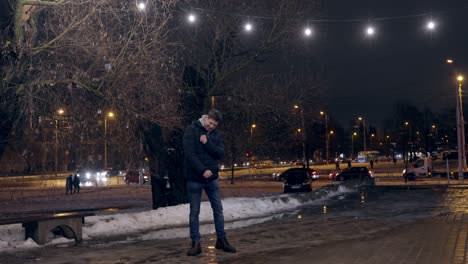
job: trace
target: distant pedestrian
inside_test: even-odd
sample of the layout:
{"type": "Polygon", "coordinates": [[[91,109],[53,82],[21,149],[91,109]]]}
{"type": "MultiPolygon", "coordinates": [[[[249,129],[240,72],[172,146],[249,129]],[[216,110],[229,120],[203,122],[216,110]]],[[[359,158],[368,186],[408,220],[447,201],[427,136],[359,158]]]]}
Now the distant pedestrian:
{"type": "Polygon", "coordinates": [[[73,181],[71,173],[66,179],[66,194],[67,196],[70,191],[70,194],[73,194],[73,181]]]}
{"type": "Polygon", "coordinates": [[[351,162],[352,161],[348,160],[348,168],[351,168],[352,167],[351,162]]]}
{"type": "Polygon", "coordinates": [[[370,160],[370,165],[371,169],[373,169],[374,163],[374,161],[372,160],[370,160]]]}
{"type": "Polygon", "coordinates": [[[395,167],[397,160],[394,156],[393,158],[393,163],[395,167]]]}
{"type": "Polygon", "coordinates": [[[80,179],[77,173],[75,173],[75,175],[73,177],[73,192],[79,194],[80,190],[80,179]]]}
{"type": "Polygon", "coordinates": [[[335,163],[336,170],[340,170],[340,162],[338,158],[337,160],[336,158],[335,163]]]}

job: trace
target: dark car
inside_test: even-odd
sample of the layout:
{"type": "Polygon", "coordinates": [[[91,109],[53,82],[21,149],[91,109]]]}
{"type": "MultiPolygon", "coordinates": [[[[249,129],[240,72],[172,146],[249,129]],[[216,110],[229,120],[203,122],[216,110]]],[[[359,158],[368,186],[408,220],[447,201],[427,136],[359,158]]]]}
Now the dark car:
{"type": "Polygon", "coordinates": [[[329,179],[332,180],[339,181],[343,181],[357,179],[361,180],[366,179],[373,179],[374,175],[372,171],[371,171],[366,167],[349,167],[351,168],[346,168],[336,173],[332,173],[329,175],[329,179]]]}
{"type": "Polygon", "coordinates": [[[280,175],[284,183],[283,186],[284,193],[293,192],[309,192],[312,190],[310,184],[312,180],[310,172],[311,172],[311,169],[301,168],[292,168],[294,169],[289,169],[284,172],[280,175]]]}
{"type": "MultiPolygon", "coordinates": [[[[137,171],[132,171],[132,170],[127,172],[124,178],[126,184],[135,183],[140,183],[140,173],[137,171]]],[[[143,173],[142,179],[143,181],[142,183],[144,184],[148,182],[149,180],[149,176],[147,173],[143,173]]]]}
{"type": "Polygon", "coordinates": [[[285,176],[292,172],[299,171],[305,171],[308,175],[309,179],[312,181],[319,179],[319,175],[317,173],[315,169],[309,168],[290,168],[281,173],[274,173],[272,174],[273,180],[282,181],[284,181],[285,176]]]}

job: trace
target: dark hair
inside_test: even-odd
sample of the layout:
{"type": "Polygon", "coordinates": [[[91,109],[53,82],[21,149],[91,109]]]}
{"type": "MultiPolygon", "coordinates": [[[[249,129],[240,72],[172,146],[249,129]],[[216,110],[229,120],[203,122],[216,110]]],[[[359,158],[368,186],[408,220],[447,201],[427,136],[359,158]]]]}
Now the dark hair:
{"type": "Polygon", "coordinates": [[[218,122],[220,122],[222,120],[222,116],[221,112],[215,109],[211,109],[208,113],[208,117],[213,119],[218,122]]]}

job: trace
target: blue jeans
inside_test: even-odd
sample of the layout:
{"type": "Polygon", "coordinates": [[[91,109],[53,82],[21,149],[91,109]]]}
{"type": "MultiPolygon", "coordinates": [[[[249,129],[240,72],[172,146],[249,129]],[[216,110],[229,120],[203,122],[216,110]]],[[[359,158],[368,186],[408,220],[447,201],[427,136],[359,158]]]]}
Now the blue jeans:
{"type": "Polygon", "coordinates": [[[212,181],[205,183],[193,181],[188,181],[187,184],[188,197],[190,204],[189,227],[190,225],[190,237],[192,241],[200,241],[199,224],[199,217],[202,193],[203,189],[208,197],[213,211],[213,215],[216,233],[218,239],[227,237],[224,228],[224,220],[223,211],[219,186],[218,179],[212,181]]]}

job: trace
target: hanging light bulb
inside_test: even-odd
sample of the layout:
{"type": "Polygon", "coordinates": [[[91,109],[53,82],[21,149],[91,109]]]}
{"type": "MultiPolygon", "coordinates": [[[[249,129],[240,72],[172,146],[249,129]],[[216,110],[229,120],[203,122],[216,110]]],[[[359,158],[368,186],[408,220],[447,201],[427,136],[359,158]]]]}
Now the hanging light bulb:
{"type": "Polygon", "coordinates": [[[146,8],[146,3],[142,1],[138,1],[140,2],[137,2],[137,7],[139,10],[140,11],[144,11],[146,8]]]}
{"type": "Polygon", "coordinates": [[[197,18],[195,14],[191,13],[189,15],[188,13],[187,20],[188,22],[192,24],[196,22],[197,18]]]}
{"type": "Polygon", "coordinates": [[[436,23],[432,20],[431,20],[427,22],[426,27],[428,30],[433,31],[435,29],[436,25],[436,23]]]}
{"type": "Polygon", "coordinates": [[[245,24],[244,27],[245,31],[250,32],[253,30],[253,25],[249,22],[245,24]]]}

